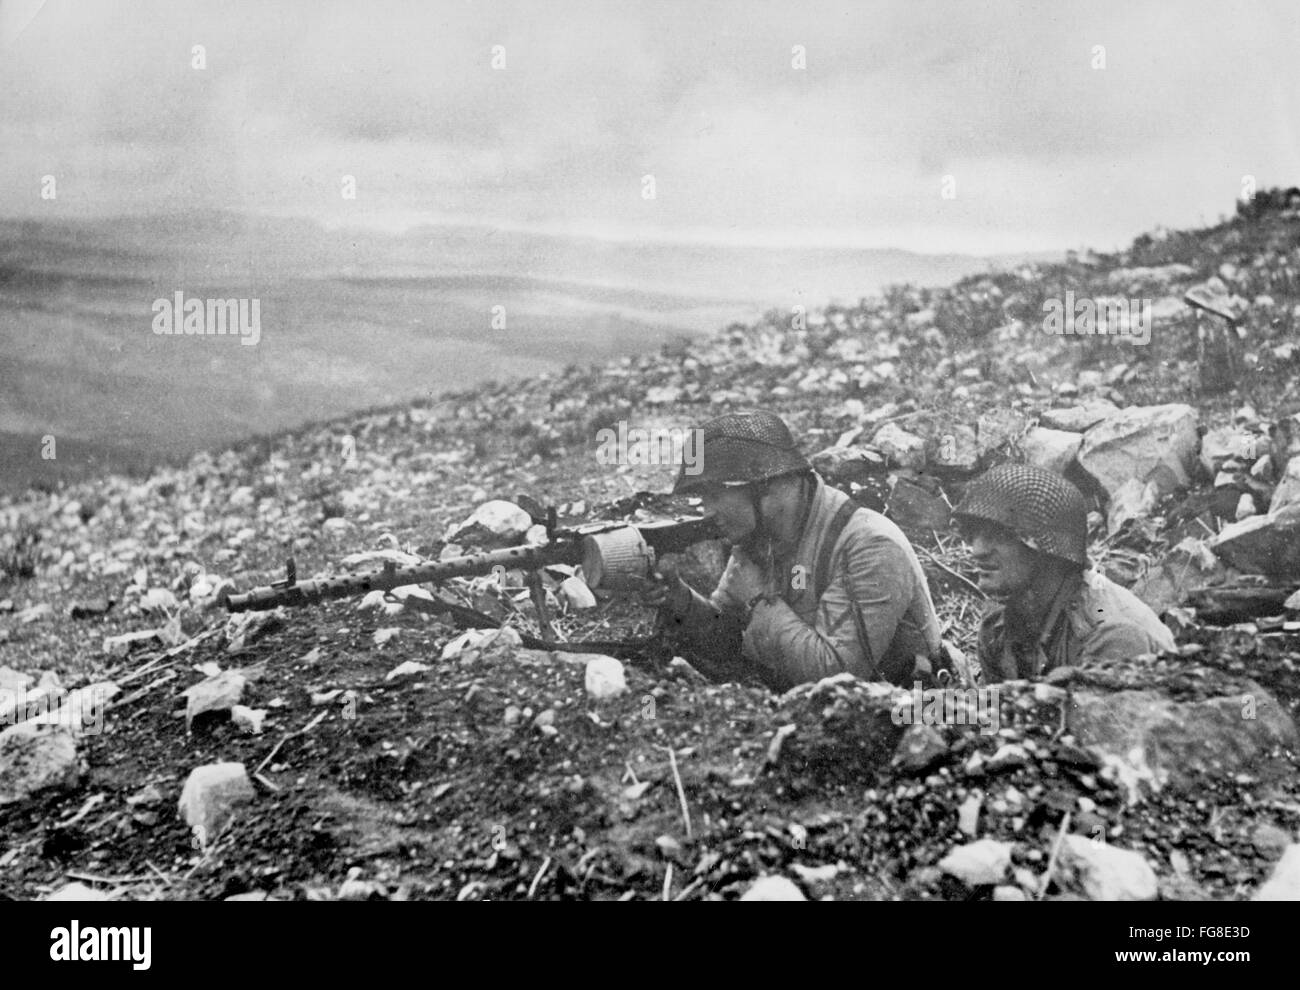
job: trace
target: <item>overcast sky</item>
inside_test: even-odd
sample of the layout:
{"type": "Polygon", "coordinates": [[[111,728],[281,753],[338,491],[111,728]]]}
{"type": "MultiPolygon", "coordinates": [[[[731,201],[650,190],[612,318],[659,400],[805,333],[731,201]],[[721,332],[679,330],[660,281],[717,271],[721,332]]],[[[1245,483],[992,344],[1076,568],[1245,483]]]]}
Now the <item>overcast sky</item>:
{"type": "Polygon", "coordinates": [[[0,0],[0,215],[99,216],[213,207],[391,227],[438,220],[586,233],[615,238],[708,239],[745,243],[896,247],[982,253],[1088,246],[1110,249],[1157,225],[1194,226],[1229,212],[1247,174],[1263,185],[1300,183],[1300,11],[1295,1],[1106,3],[867,2],[841,3],[692,0],[617,2],[430,0],[423,2],[101,2],[0,0]],[[41,176],[57,177],[57,201],[40,199],[41,176]],[[356,176],[357,200],[341,198],[342,175],[356,176]],[[206,69],[192,68],[192,46],[205,46],[206,69]],[[806,69],[791,67],[796,44],[806,50],[806,69]],[[641,195],[646,174],[655,176],[655,199],[641,195]],[[491,66],[497,45],[504,47],[505,69],[491,66]],[[944,176],[952,176],[955,199],[942,197],[944,176]]]}

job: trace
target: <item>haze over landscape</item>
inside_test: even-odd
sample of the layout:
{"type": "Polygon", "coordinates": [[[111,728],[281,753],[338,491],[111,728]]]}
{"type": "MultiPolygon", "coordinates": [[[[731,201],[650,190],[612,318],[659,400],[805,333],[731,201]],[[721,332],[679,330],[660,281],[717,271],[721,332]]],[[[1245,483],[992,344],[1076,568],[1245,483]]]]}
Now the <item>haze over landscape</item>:
{"type": "Polygon", "coordinates": [[[0,451],[5,485],[24,484],[40,436],[59,437],[61,470],[92,457],[131,464],[483,381],[652,349],[678,334],[708,333],[771,309],[854,301],[891,283],[939,285],[995,265],[1086,246],[1111,251],[1145,229],[1211,224],[1247,183],[1287,184],[1300,170],[1292,101],[1300,80],[1292,44],[1300,15],[1290,4],[1035,3],[742,3],[720,0],[666,6],[619,3],[278,3],[262,5],[152,0],[87,5],[61,0],[6,0],[0,7],[0,451]],[[151,303],[180,291],[188,297],[259,299],[263,330],[256,347],[228,338],[154,336],[151,303]]]}

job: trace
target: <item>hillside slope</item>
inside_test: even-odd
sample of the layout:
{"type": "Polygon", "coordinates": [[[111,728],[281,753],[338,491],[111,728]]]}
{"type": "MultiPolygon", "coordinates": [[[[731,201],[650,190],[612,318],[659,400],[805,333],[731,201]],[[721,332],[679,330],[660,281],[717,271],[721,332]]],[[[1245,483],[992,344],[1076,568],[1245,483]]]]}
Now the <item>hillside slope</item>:
{"type": "MultiPolygon", "coordinates": [[[[1300,272],[1300,216],[1272,209],[1206,230],[1139,239],[1126,253],[974,277],[942,290],[895,288],[855,306],[769,317],[654,354],[451,394],[431,403],[368,413],[194,457],[139,482],[115,476],[2,500],[0,651],[10,682],[60,689],[113,681],[119,688],[99,730],[84,736],[61,784],[0,806],[0,892],[33,899],[75,879],[110,897],[450,898],[735,898],[762,874],[784,874],[809,895],[843,898],[1037,896],[1096,896],[1050,854],[1062,830],[1144,856],[1164,898],[1250,897],[1300,825],[1300,783],[1285,727],[1300,706],[1300,627],[1280,620],[1221,628],[1190,620],[1180,635],[1181,655],[1110,672],[1085,686],[1196,706],[1263,688],[1281,705],[1268,716],[1281,744],[1224,745],[1250,772],[1205,774],[1192,801],[1173,783],[1136,801],[1124,777],[1073,744],[1061,688],[1009,685],[999,734],[954,730],[906,736],[926,753],[899,750],[877,686],[842,681],[802,687],[779,699],[756,687],[707,685],[681,663],[630,665],[628,694],[598,704],[585,692],[583,659],[520,649],[504,637],[441,654],[460,631],[408,609],[345,603],[229,621],[210,596],[220,578],[244,588],[276,579],[288,554],[302,577],[333,572],[345,555],[390,546],[437,557],[448,529],[488,498],[525,492],[569,518],[618,517],[638,492],[668,490],[672,465],[606,467],[596,459],[597,431],[626,420],[632,427],[687,426],[728,411],[764,406],[784,416],[807,451],[883,443],[881,428],[900,424],[927,442],[932,471],[890,470],[954,501],[976,466],[932,455],[977,425],[978,466],[1017,453],[1016,438],[1048,410],[1099,399],[1125,407],[1193,401],[1203,427],[1266,433],[1295,412],[1300,272]],[[1244,302],[1243,373],[1234,389],[1199,389],[1196,315],[1180,300],[1185,289],[1214,278],[1244,302]],[[1063,296],[1150,298],[1155,316],[1149,345],[1043,333],[1043,303],[1063,296]],[[256,792],[231,825],[201,847],[174,809],[192,769],[225,760],[244,763],[256,792]],[[241,703],[266,713],[260,735],[218,716],[186,724],[184,690],[232,668],[243,672],[241,703]],[[998,879],[963,882],[937,864],[974,834],[1008,843],[1010,859],[998,879]],[[159,638],[105,650],[105,638],[156,628],[159,638]]],[[[1209,474],[1111,534],[1099,524],[1092,552],[1107,572],[1129,584],[1188,532],[1224,526],[1209,474]]],[[[962,580],[963,552],[953,536],[912,525],[949,635],[967,649],[981,603],[962,580]]],[[[571,612],[554,599],[570,640],[646,633],[651,616],[624,601],[571,612]]],[[[459,594],[529,632],[532,612],[480,581],[461,581],[459,594]]]]}

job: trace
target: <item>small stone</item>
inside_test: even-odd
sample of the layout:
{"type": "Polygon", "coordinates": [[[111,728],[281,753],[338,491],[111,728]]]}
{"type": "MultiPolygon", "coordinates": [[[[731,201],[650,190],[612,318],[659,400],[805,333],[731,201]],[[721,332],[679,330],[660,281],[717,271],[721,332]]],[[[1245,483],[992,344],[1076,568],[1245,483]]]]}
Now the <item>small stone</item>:
{"type": "Polygon", "coordinates": [[[555,710],[547,708],[537,715],[533,721],[534,728],[542,729],[548,727],[553,727],[556,717],[555,710]]]}
{"type": "Polygon", "coordinates": [[[521,709],[515,705],[508,705],[504,712],[503,719],[505,726],[512,726],[516,725],[521,721],[522,715],[521,709]]]}
{"type": "Polygon", "coordinates": [[[432,667],[415,661],[406,661],[401,664],[386,674],[385,680],[389,681],[398,677],[423,673],[433,669],[432,667]]]}
{"type": "Polygon", "coordinates": [[[1024,747],[1018,744],[1009,743],[1001,746],[987,763],[988,772],[997,772],[1016,768],[1025,765],[1029,759],[1028,754],[1024,747]]]}
{"type": "Polygon", "coordinates": [[[607,656],[595,656],[587,662],[585,674],[585,686],[589,697],[598,701],[610,699],[627,692],[627,684],[623,664],[615,658],[607,656]]]}
{"type": "Polygon", "coordinates": [[[994,888],[992,900],[997,901],[1025,901],[1028,899],[1026,894],[1019,886],[1001,885],[994,888]]]}
{"type": "Polygon", "coordinates": [[[783,876],[767,875],[757,879],[740,899],[744,901],[806,901],[807,899],[799,888],[791,881],[783,876]]]}
{"type": "Polygon", "coordinates": [[[900,738],[892,761],[894,765],[906,773],[920,773],[932,766],[948,752],[948,745],[941,733],[932,726],[921,723],[917,723],[907,727],[900,738]]]}
{"type": "Polygon", "coordinates": [[[74,882],[65,885],[43,899],[48,902],[89,901],[106,901],[111,898],[105,893],[79,882],[74,882]]]}
{"type": "Polygon", "coordinates": [[[679,860],[682,853],[682,845],[674,838],[667,835],[662,835],[655,839],[655,844],[660,853],[664,858],[672,860],[679,860]]]}
{"type": "Polygon", "coordinates": [[[958,823],[960,831],[964,834],[973,838],[977,834],[979,817],[983,802],[983,793],[975,790],[963,803],[958,810],[958,823]]]}
{"type": "Polygon", "coordinates": [[[565,579],[560,586],[560,591],[571,609],[582,610],[596,607],[597,603],[595,596],[584,580],[574,576],[565,579]]]}
{"type": "Polygon", "coordinates": [[[194,721],[200,715],[211,712],[227,712],[240,701],[248,680],[237,671],[225,671],[188,688],[184,694],[187,699],[186,716],[187,729],[191,728],[194,721]]]}
{"type": "Polygon", "coordinates": [[[267,714],[266,710],[254,709],[241,705],[234,705],[231,710],[231,718],[234,725],[241,730],[254,735],[262,734],[262,726],[267,714]]]}
{"type": "Polygon", "coordinates": [[[969,887],[998,884],[1004,878],[1011,866],[1011,844],[989,839],[981,839],[953,849],[938,865],[943,872],[955,877],[969,887]]]}
{"type": "Polygon", "coordinates": [[[255,793],[242,763],[226,762],[198,767],[191,772],[184,785],[178,806],[179,813],[192,829],[201,846],[205,847],[214,841],[233,817],[238,806],[255,798],[255,793]]]}

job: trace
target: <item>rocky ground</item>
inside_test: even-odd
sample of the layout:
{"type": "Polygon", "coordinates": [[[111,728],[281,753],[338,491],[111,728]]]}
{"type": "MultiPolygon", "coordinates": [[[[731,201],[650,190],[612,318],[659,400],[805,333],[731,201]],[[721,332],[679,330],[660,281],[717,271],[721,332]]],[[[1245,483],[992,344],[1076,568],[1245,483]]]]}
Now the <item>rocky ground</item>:
{"type": "MultiPolygon", "coordinates": [[[[1300,296],[1300,215],[1264,204],[1212,229],[1141,237],[1127,252],[971,278],[943,291],[897,288],[853,307],[783,313],[647,356],[374,412],[205,455],[142,480],[113,477],[0,502],[0,718],[0,890],[5,897],[368,899],[451,898],[733,899],[737,898],[1168,899],[1300,897],[1298,718],[1300,711],[1300,432],[1295,387],[1300,296]],[[1099,568],[1147,597],[1177,631],[1179,653],[1002,689],[997,699],[949,696],[950,725],[898,724],[906,693],[842,678],[776,695],[752,686],[707,684],[680,659],[647,656],[620,666],[579,653],[526,650],[513,632],[538,633],[522,574],[453,581],[441,590],[506,622],[507,631],[472,635],[399,601],[347,600],[308,609],[226,615],[221,593],[274,581],[291,554],[301,578],[376,565],[387,553],[439,557],[525,534],[458,529],[483,502],[524,493],[569,521],[626,518],[668,505],[636,494],[669,489],[671,464],[600,464],[597,433],[604,427],[680,427],[756,405],[781,413],[829,480],[900,521],[919,549],[950,639],[968,650],[982,604],[946,515],[968,479],[999,459],[1022,458],[1063,470],[1094,498],[1092,554],[1099,568]],[[1151,338],[1044,334],[1044,302],[1149,299],[1151,338]],[[1241,326],[1226,345],[1209,332],[1223,321],[1183,302],[1187,291],[1241,326]]],[[[570,642],[645,635],[653,618],[630,601],[601,596],[593,608],[558,569],[545,576],[558,631],[570,642]]],[[[720,556],[716,547],[691,554],[698,582],[707,585],[720,556]]]]}

